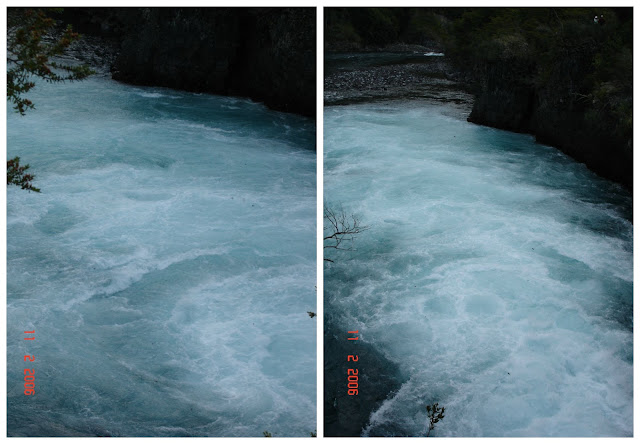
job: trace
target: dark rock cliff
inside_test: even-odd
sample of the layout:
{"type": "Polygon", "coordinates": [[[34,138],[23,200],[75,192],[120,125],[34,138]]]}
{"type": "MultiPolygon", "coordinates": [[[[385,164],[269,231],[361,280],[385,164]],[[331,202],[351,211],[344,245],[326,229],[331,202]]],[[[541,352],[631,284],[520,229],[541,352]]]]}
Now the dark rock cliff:
{"type": "Polygon", "coordinates": [[[593,122],[593,96],[580,90],[581,79],[586,75],[590,61],[575,55],[557,64],[544,85],[535,84],[530,74],[535,71],[535,66],[524,64],[516,59],[492,62],[476,66],[474,74],[476,80],[474,105],[468,120],[475,123],[513,131],[533,134],[538,142],[555,146],[578,161],[584,163],[597,174],[620,183],[631,191],[633,186],[633,147],[631,138],[617,133],[615,117],[602,112],[597,123],[593,122]]]}
{"type": "Polygon", "coordinates": [[[468,120],[475,123],[496,127],[510,131],[525,132],[532,130],[532,112],[534,107],[535,95],[530,81],[527,80],[531,67],[516,60],[509,60],[499,63],[477,65],[473,74],[477,80],[473,89],[475,96],[473,108],[468,120]]]}
{"type": "Polygon", "coordinates": [[[119,48],[112,70],[113,79],[138,85],[161,86],[198,92],[249,97],[278,110],[315,117],[316,65],[315,8],[67,8],[64,12],[66,21],[71,23],[80,33],[95,34],[112,39],[119,48]]]}
{"type": "Polygon", "coordinates": [[[475,96],[473,109],[468,120],[472,122],[508,130],[533,134],[538,142],[554,146],[604,177],[620,183],[631,192],[633,187],[633,95],[632,18],[627,7],[604,12],[608,18],[606,25],[594,24],[590,11],[568,8],[564,10],[496,10],[491,17],[502,17],[505,23],[520,23],[519,27],[490,25],[498,20],[482,20],[483,26],[459,27],[464,30],[450,46],[451,52],[459,51],[454,58],[458,68],[468,79],[475,96]],[[470,35],[476,35],[475,44],[469,43],[470,35]],[[539,14],[538,20],[530,17],[534,14],[539,14]]]}

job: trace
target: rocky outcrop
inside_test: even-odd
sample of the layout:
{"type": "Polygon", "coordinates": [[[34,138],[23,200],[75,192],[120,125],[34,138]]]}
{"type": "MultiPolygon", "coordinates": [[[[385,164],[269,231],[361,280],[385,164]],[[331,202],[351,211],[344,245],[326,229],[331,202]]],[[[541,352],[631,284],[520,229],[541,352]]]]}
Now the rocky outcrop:
{"type": "MultiPolygon", "coordinates": [[[[618,182],[631,191],[633,186],[633,144],[632,140],[633,94],[632,20],[628,8],[605,12],[610,18],[606,25],[599,25],[585,19],[579,11],[568,9],[553,18],[553,25],[543,20],[525,19],[530,30],[514,32],[509,26],[481,28],[474,28],[477,41],[475,45],[467,45],[469,29],[450,46],[450,52],[459,51],[454,63],[470,79],[475,96],[474,106],[468,121],[509,130],[534,134],[538,142],[554,146],[605,178],[618,182]]],[[[507,23],[514,17],[499,9],[496,13],[507,23]]]]}
{"type": "Polygon", "coordinates": [[[515,60],[508,60],[501,63],[485,64],[480,64],[475,67],[473,75],[476,79],[475,96],[473,108],[468,120],[475,123],[499,128],[511,131],[528,132],[532,130],[532,121],[535,96],[531,83],[528,79],[532,68],[515,60]]]}
{"type": "Polygon", "coordinates": [[[249,97],[277,110],[315,116],[315,38],[315,8],[66,8],[65,17],[80,32],[105,36],[118,41],[119,53],[111,67],[114,80],[140,85],[161,86],[198,92],[249,97]]]}
{"type": "Polygon", "coordinates": [[[474,105],[468,120],[475,123],[513,131],[533,134],[538,142],[554,146],[578,161],[584,163],[593,171],[602,176],[620,183],[632,192],[633,180],[633,151],[631,138],[620,135],[616,129],[619,123],[610,113],[598,111],[594,104],[594,98],[580,89],[584,76],[589,74],[591,59],[576,54],[556,65],[546,82],[542,85],[535,82],[531,75],[536,69],[535,65],[526,64],[516,59],[489,62],[475,66],[473,74],[476,80],[474,105]]]}

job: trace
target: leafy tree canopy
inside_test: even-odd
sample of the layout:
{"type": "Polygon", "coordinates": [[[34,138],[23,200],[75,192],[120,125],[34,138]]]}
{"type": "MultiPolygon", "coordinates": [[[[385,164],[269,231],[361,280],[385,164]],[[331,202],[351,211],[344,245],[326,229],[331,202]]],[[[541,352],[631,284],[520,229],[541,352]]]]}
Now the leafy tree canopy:
{"type": "Polygon", "coordinates": [[[60,34],[56,37],[56,21],[47,15],[47,12],[59,12],[59,9],[15,8],[9,8],[7,14],[7,99],[13,103],[16,111],[23,115],[27,109],[34,109],[34,104],[28,99],[23,96],[35,86],[34,77],[38,77],[48,82],[59,82],[81,80],[92,74],[92,70],[85,65],[74,66],[53,61],[51,59],[62,54],[69,45],[80,37],[73,31],[70,25],[60,34]]]}

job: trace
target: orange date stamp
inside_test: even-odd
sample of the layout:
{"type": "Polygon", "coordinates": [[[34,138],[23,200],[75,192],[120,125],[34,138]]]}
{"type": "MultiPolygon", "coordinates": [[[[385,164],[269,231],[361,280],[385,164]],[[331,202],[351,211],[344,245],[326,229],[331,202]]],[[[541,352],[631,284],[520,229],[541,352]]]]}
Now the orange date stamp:
{"type": "MultiPolygon", "coordinates": [[[[359,383],[358,368],[347,368],[347,377],[348,395],[353,396],[357,396],[359,392],[359,383]]],[[[347,355],[347,361],[352,363],[358,362],[358,355],[347,355]]],[[[354,331],[347,332],[357,336],[347,338],[347,339],[351,341],[355,341],[359,340],[358,330],[354,331]]]]}
{"type": "MultiPolygon", "coordinates": [[[[35,395],[35,369],[25,368],[23,372],[24,376],[24,394],[28,396],[35,395]]],[[[31,355],[24,355],[24,362],[32,362],[35,360],[35,356],[31,355]]],[[[29,341],[35,341],[35,336],[24,337],[24,340],[29,341]]],[[[30,331],[24,331],[24,335],[35,335],[35,330],[30,331]]]]}

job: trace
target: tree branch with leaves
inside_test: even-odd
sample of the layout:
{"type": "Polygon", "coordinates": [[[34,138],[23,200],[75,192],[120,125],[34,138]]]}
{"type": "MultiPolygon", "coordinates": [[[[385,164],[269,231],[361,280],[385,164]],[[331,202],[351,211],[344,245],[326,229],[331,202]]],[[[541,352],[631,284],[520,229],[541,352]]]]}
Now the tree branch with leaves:
{"type": "Polygon", "coordinates": [[[25,172],[31,167],[28,164],[23,166],[20,165],[20,157],[16,157],[8,161],[7,162],[7,185],[13,185],[20,186],[21,188],[29,191],[40,192],[40,189],[33,186],[31,182],[34,178],[34,176],[25,172]]]}
{"type": "MultiPolygon", "coordinates": [[[[34,79],[39,78],[49,83],[82,80],[94,72],[86,65],[74,66],[50,60],[60,55],[80,36],[69,25],[60,35],[56,36],[56,20],[47,16],[47,12],[59,12],[61,9],[19,8],[8,8],[7,13],[7,100],[14,104],[14,108],[20,115],[25,115],[26,110],[35,108],[33,102],[23,96],[36,86],[34,79]]],[[[19,186],[23,189],[36,192],[41,190],[32,185],[35,175],[26,173],[29,165],[21,166],[19,156],[7,161],[7,184],[19,186]]]]}
{"type": "Polygon", "coordinates": [[[58,82],[82,80],[94,72],[86,65],[72,65],[51,61],[54,57],[62,55],[73,42],[79,39],[79,34],[74,32],[70,24],[58,37],[55,36],[56,21],[47,15],[47,12],[60,12],[60,9],[20,8],[9,8],[7,12],[7,99],[13,103],[16,111],[23,115],[27,109],[33,109],[34,105],[31,101],[23,96],[35,86],[34,77],[40,78],[48,82],[58,82]]]}

